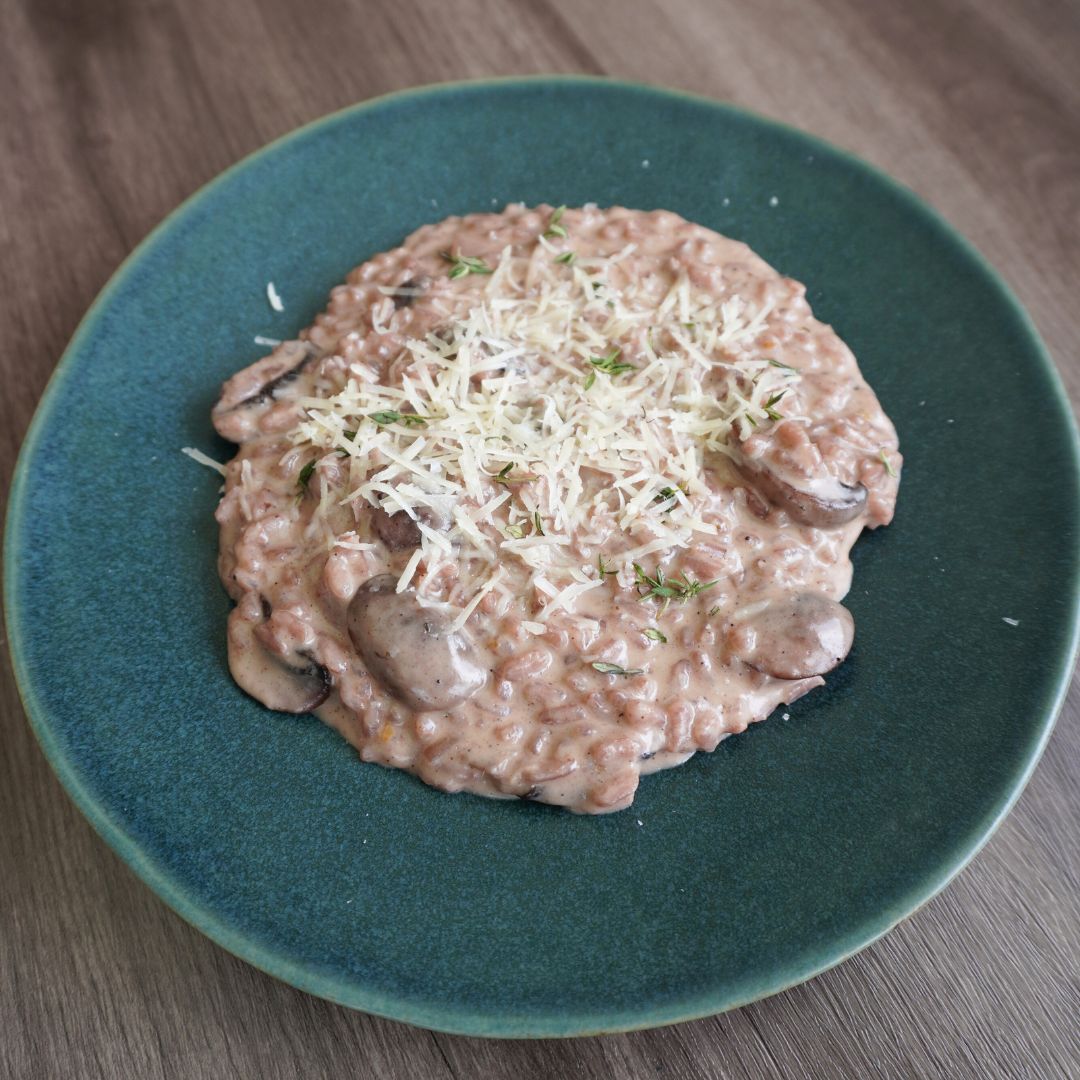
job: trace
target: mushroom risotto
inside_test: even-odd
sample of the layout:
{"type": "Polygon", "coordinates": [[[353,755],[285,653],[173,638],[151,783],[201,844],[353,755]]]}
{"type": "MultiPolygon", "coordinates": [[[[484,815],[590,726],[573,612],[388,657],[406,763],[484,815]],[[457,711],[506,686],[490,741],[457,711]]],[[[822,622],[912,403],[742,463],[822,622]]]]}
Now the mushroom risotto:
{"type": "Polygon", "coordinates": [[[891,520],[901,464],[894,429],[837,333],[813,317],[800,284],[777,273],[747,247],[667,212],[513,206],[422,227],[400,246],[354,269],[310,329],[228,380],[212,415],[219,434],[239,445],[219,508],[221,577],[236,603],[228,627],[229,668],[242,688],[272,709],[319,713],[370,761],[408,770],[442,790],[541,800],[591,814],[629,806],[642,773],[674,766],[814,689],[850,650],[854,621],[839,601],[851,585],[850,548],[860,532],[891,520]]]}

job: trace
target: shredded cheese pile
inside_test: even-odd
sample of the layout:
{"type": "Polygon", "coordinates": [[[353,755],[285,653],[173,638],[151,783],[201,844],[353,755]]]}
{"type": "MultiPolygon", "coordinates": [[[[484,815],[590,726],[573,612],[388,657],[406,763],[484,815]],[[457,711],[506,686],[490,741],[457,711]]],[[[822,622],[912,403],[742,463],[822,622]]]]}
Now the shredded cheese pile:
{"type": "MultiPolygon", "coordinates": [[[[407,588],[422,563],[430,580],[443,560],[454,559],[473,596],[458,621],[462,624],[488,590],[506,587],[507,571],[532,590],[538,625],[605,580],[594,559],[602,545],[612,570],[627,574],[633,561],[688,546],[694,534],[715,534],[702,475],[707,454],[726,454],[733,425],[741,436],[794,402],[798,373],[761,354],[754,344],[766,326],[770,306],[753,309],[737,294],[720,299],[696,290],[683,272],[673,281],[655,274],[639,280],[617,269],[636,250],[632,244],[613,256],[556,263],[557,250],[541,238],[531,255],[515,255],[506,247],[489,277],[471,277],[446,310],[447,329],[424,340],[410,339],[390,369],[402,373],[388,386],[365,364],[352,364],[346,385],[333,396],[300,398],[305,418],[290,435],[293,443],[349,458],[347,490],[330,493],[323,482],[321,502],[365,503],[415,519],[423,540],[399,579],[399,591],[407,588]]],[[[397,290],[387,288],[372,313],[376,331],[386,331],[397,290]]]]}

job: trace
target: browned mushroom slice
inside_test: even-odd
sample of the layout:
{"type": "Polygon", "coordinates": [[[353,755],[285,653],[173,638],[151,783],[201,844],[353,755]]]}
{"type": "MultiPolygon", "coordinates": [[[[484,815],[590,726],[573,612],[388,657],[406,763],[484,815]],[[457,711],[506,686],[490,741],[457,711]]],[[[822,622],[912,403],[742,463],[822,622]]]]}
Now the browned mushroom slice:
{"type": "Polygon", "coordinates": [[[415,518],[406,512],[400,510],[390,513],[380,507],[375,507],[370,511],[373,531],[392,552],[418,547],[422,541],[420,523],[432,529],[444,531],[450,528],[451,520],[448,514],[429,506],[420,506],[415,509],[415,518]]]}
{"type": "Polygon", "coordinates": [[[421,544],[422,536],[417,522],[404,511],[398,511],[392,514],[379,507],[374,507],[371,512],[372,527],[379,539],[392,551],[414,548],[421,544]]]}
{"type": "Polygon", "coordinates": [[[307,655],[298,654],[288,660],[269,653],[254,636],[254,624],[234,612],[229,621],[228,656],[230,671],[237,684],[247,693],[271,709],[292,713],[311,712],[326,700],[332,687],[332,680],[328,670],[307,655]]]}
{"type": "Polygon", "coordinates": [[[820,528],[832,527],[848,523],[864,512],[867,504],[867,490],[862,484],[848,485],[828,474],[797,485],[781,478],[773,469],[759,461],[744,458],[740,467],[742,472],[768,501],[787,512],[793,519],[803,524],[820,528]]]}
{"type": "Polygon", "coordinates": [[[422,275],[408,279],[396,287],[392,294],[394,306],[399,309],[411,306],[415,300],[424,294],[430,282],[427,276],[422,275]]]}
{"type": "Polygon", "coordinates": [[[297,379],[308,366],[321,354],[310,344],[300,341],[289,341],[276,348],[272,353],[234,375],[223,384],[221,396],[212,411],[212,417],[220,433],[229,438],[227,431],[222,431],[222,421],[228,430],[227,415],[235,410],[263,404],[274,399],[283,388],[297,379]]]}
{"type": "Polygon", "coordinates": [[[347,617],[349,634],[353,644],[371,674],[392,694],[411,708],[421,711],[450,709],[460,704],[481,688],[486,679],[486,671],[475,662],[473,648],[462,634],[450,631],[453,614],[439,608],[422,607],[414,591],[396,592],[396,577],[381,574],[364,584],[351,601],[347,617]]]}
{"type": "Polygon", "coordinates": [[[735,624],[728,639],[733,653],[751,667],[775,678],[789,680],[803,679],[829,672],[847,656],[853,642],[854,622],[848,610],[832,599],[817,593],[803,593],[770,604],[735,624]]]}

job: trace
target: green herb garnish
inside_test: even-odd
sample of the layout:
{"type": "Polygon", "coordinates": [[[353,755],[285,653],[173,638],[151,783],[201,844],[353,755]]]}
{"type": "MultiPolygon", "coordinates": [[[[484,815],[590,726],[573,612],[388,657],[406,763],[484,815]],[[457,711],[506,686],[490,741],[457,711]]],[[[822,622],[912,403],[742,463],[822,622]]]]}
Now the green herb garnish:
{"type": "Polygon", "coordinates": [[[633,563],[638,591],[641,600],[652,599],[663,599],[663,611],[672,600],[686,601],[716,584],[717,580],[706,582],[699,582],[684,575],[681,580],[677,578],[665,578],[662,568],[658,567],[654,576],[649,576],[638,563],[633,563]]]}
{"type": "Polygon", "coordinates": [[[707,617],[712,617],[719,613],[721,609],[719,605],[714,605],[707,613],[707,617]]]}
{"type": "Polygon", "coordinates": [[[519,525],[513,524],[515,525],[508,525],[505,530],[508,535],[515,539],[522,539],[524,536],[524,529],[519,525]]]}
{"type": "MultiPolygon", "coordinates": [[[[343,437],[350,442],[354,441],[358,433],[356,430],[343,431],[343,437]]],[[[340,447],[336,450],[338,455],[345,457],[349,456],[349,453],[347,449],[340,447]]]]}
{"type": "Polygon", "coordinates": [[[540,536],[544,536],[545,534],[542,524],[542,520],[539,511],[534,511],[533,518],[534,534],[540,536]]]}
{"type": "Polygon", "coordinates": [[[666,644],[668,640],[664,634],[657,628],[650,627],[643,630],[643,635],[650,640],[651,640],[666,644]]]}
{"type": "Polygon", "coordinates": [[[589,362],[593,367],[613,377],[626,371],[636,370],[634,366],[617,360],[621,353],[621,347],[613,347],[605,357],[590,357],[589,362]]]}
{"type": "Polygon", "coordinates": [[[507,485],[525,482],[525,481],[535,479],[535,475],[527,474],[517,477],[513,477],[510,475],[515,465],[511,462],[505,465],[494,478],[496,483],[507,485]]]}
{"type": "Polygon", "coordinates": [[[584,390],[587,391],[595,384],[596,378],[596,371],[590,371],[587,375],[584,381],[584,390]]]}
{"type": "Polygon", "coordinates": [[[895,478],[897,474],[887,455],[883,447],[879,452],[879,455],[889,476],[895,478]]]}
{"type": "Polygon", "coordinates": [[[797,373],[797,369],[772,358],[768,358],[768,363],[772,366],[776,367],[789,372],[797,373]]]}
{"type": "Polygon", "coordinates": [[[567,251],[555,258],[555,262],[570,266],[576,261],[576,253],[573,251],[567,251]]]}
{"type": "Polygon", "coordinates": [[[770,397],[763,407],[764,411],[769,418],[773,420],[783,419],[783,415],[773,407],[786,395],[787,391],[785,390],[770,397]]]}
{"type": "Polygon", "coordinates": [[[623,676],[631,676],[644,674],[644,669],[626,669],[616,664],[598,661],[591,663],[591,666],[600,673],[623,676]]]}
{"type": "Polygon", "coordinates": [[[443,251],[440,256],[445,260],[451,263],[452,267],[448,275],[450,279],[456,279],[470,274],[489,275],[493,273],[493,269],[486,264],[482,258],[455,255],[448,251],[443,251]]]}
{"type": "Polygon", "coordinates": [[[669,486],[664,486],[660,490],[654,498],[652,502],[659,503],[663,503],[676,498],[680,489],[676,489],[669,486]]]}
{"type": "Polygon", "coordinates": [[[599,553],[597,559],[597,565],[599,573],[602,577],[616,574],[618,570],[611,569],[606,565],[604,557],[602,553],[599,553]]]}
{"type": "Polygon", "coordinates": [[[368,418],[380,425],[386,425],[401,422],[408,426],[419,426],[426,425],[427,418],[418,414],[408,413],[403,413],[393,410],[386,410],[368,414],[368,418]]]}
{"type": "Polygon", "coordinates": [[[313,459],[306,463],[300,471],[297,478],[297,487],[302,494],[307,491],[309,481],[314,472],[317,463],[317,459],[313,459]]]}
{"type": "Polygon", "coordinates": [[[543,235],[547,237],[551,236],[565,238],[567,235],[567,231],[560,223],[563,215],[567,209],[565,205],[561,205],[553,211],[549,220],[548,226],[543,235]]]}

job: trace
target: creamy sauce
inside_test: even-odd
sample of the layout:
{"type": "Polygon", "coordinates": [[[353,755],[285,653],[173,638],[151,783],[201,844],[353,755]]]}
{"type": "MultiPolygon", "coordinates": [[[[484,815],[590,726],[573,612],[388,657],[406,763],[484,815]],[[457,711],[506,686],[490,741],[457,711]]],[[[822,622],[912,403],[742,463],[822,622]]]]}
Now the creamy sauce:
{"type": "Polygon", "coordinates": [[[213,416],[219,433],[239,444],[219,508],[221,577],[237,604],[229,623],[229,665],[240,686],[273,709],[318,712],[370,761],[408,770],[441,790],[536,799],[595,814],[629,806],[641,774],[677,765],[815,688],[850,649],[854,624],[839,602],[851,585],[850,549],[861,530],[891,520],[901,464],[895,431],[838,335],[813,318],[801,285],[778,274],[745,246],[666,212],[509,207],[505,212],[447,219],[354,270],[310,329],[227,382],[213,416]],[[456,435],[494,403],[491,443],[456,435]],[[615,431],[596,435],[602,417],[614,417],[615,431]]]}

